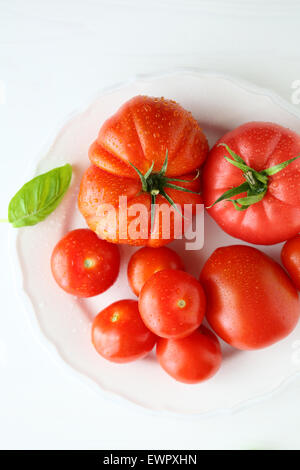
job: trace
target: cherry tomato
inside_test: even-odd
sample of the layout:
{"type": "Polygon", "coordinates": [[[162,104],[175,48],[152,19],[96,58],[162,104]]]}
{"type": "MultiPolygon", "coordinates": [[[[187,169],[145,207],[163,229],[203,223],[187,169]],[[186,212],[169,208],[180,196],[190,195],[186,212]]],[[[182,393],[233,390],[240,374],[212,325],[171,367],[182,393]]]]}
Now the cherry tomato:
{"type": "Polygon", "coordinates": [[[180,338],[186,336],[199,327],[204,317],[206,302],[204,291],[200,283],[191,275],[182,271],[176,270],[164,270],[156,273],[146,282],[141,291],[139,299],[139,308],[141,316],[146,326],[158,336],[168,338],[180,338]]]}
{"type": "Polygon", "coordinates": [[[290,276],[298,290],[300,290],[300,235],[294,238],[287,241],[283,247],[281,254],[282,263],[287,270],[290,276]]]}
{"type": "MultiPolygon", "coordinates": [[[[198,169],[203,164],[208,152],[207,140],[198,123],[191,114],[174,101],[144,96],[136,96],[128,101],[111,117],[102,125],[97,138],[89,149],[89,157],[92,165],[86,170],[81,183],[78,201],[79,208],[89,227],[104,239],[116,243],[123,243],[135,245],[163,246],[175,238],[175,218],[171,215],[169,236],[165,236],[162,221],[157,209],[153,227],[150,222],[151,214],[151,203],[155,203],[160,209],[164,205],[170,205],[171,201],[183,208],[184,204],[190,204],[195,210],[196,204],[202,204],[200,179],[198,169]],[[138,237],[130,231],[119,227],[120,196],[127,196],[128,211],[135,204],[143,205],[142,226],[146,227],[138,237]],[[116,215],[117,220],[114,225],[110,220],[116,215]],[[108,203],[112,209],[107,210],[108,203]],[[105,211],[100,210],[105,206],[105,211]]],[[[134,218],[128,214],[127,221],[128,230],[134,218]]]]}
{"type": "Polygon", "coordinates": [[[235,245],[218,248],[207,261],[202,271],[200,278],[207,296],[207,310],[206,317],[210,325],[219,337],[231,345],[242,350],[258,349],[266,347],[286,337],[296,326],[299,320],[300,306],[297,291],[281,266],[262,252],[250,246],[235,245]]]}
{"type": "Polygon", "coordinates": [[[138,302],[134,300],[121,300],[112,304],[99,313],[94,319],[92,327],[92,342],[98,353],[106,359],[113,362],[120,363],[130,362],[143,357],[151,351],[156,342],[156,336],[148,330],[141,319],[138,308],[138,302]]]}
{"type": "Polygon", "coordinates": [[[157,347],[156,351],[158,360],[162,368],[171,376],[178,381],[189,384],[201,382],[210,378],[219,370],[222,360],[222,356],[220,344],[217,338],[209,329],[202,325],[202,326],[187,337],[179,339],[172,339],[158,338],[157,347]]]}
{"type": "Polygon", "coordinates": [[[297,235],[300,230],[300,157],[300,135],[279,125],[267,122],[249,122],[229,132],[219,140],[211,150],[207,160],[203,174],[203,198],[209,213],[226,233],[251,243],[266,245],[282,242],[297,235]]]}
{"type": "Polygon", "coordinates": [[[135,252],[131,258],[128,265],[128,279],[130,286],[134,293],[138,296],[145,282],[155,273],[165,269],[171,269],[184,270],[184,267],[180,257],[176,252],[166,247],[155,248],[145,247],[135,252]]]}
{"type": "Polygon", "coordinates": [[[89,297],[97,295],[108,289],[115,281],[119,273],[120,259],[119,248],[115,245],[111,244],[104,240],[99,239],[95,233],[88,229],[77,229],[70,232],[59,241],[53,251],[51,259],[51,267],[54,278],[60,287],[69,293],[79,297],[89,297]]]}

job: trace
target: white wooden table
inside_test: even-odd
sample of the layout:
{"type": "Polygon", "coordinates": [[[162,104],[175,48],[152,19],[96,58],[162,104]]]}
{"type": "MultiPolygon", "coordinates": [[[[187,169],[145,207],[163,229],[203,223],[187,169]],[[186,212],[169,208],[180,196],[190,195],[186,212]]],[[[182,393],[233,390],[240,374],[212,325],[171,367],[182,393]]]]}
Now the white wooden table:
{"type": "MultiPolygon", "coordinates": [[[[276,91],[289,101],[300,77],[300,3],[296,0],[237,1],[207,0],[50,0],[41,2],[37,0],[0,0],[0,155],[1,161],[0,184],[0,217],[5,217],[9,199],[23,183],[28,164],[66,115],[99,89],[124,80],[138,73],[154,73],[180,67],[193,67],[235,75],[276,91]]],[[[12,232],[3,223],[0,228],[1,247],[0,380],[0,448],[43,448],[160,449],[273,448],[277,449],[300,448],[299,422],[300,418],[299,394],[300,380],[289,386],[281,393],[268,400],[232,416],[195,420],[153,416],[131,407],[121,406],[101,398],[78,381],[64,374],[35,340],[14,291],[6,240],[12,232]]]]}

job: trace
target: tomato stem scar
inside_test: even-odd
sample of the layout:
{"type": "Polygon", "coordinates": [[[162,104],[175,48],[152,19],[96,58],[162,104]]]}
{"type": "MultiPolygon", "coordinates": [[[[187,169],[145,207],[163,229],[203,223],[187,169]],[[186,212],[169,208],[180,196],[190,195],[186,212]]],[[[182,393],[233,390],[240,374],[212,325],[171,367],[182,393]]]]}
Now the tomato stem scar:
{"type": "Polygon", "coordinates": [[[89,258],[86,258],[84,261],[84,265],[86,268],[90,268],[94,266],[94,264],[95,264],[93,260],[89,258]]]}
{"type": "Polygon", "coordinates": [[[111,318],[111,322],[115,322],[119,320],[119,315],[118,313],[114,313],[111,318]]]}
{"type": "Polygon", "coordinates": [[[178,307],[180,308],[184,308],[186,305],[186,303],[184,299],[180,299],[177,303],[178,307]]]}

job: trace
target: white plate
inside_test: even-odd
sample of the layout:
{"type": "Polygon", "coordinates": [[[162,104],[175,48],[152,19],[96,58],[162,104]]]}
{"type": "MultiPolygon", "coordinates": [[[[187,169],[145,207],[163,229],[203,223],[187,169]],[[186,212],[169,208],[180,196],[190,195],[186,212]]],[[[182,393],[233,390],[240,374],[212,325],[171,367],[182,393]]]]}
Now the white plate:
{"type": "MultiPolygon", "coordinates": [[[[78,187],[83,172],[89,164],[87,154],[90,143],[94,140],[101,125],[124,102],[138,93],[175,99],[198,119],[209,139],[211,145],[227,131],[245,122],[254,120],[273,121],[300,132],[300,119],[290,105],[271,93],[244,82],[215,74],[190,71],[178,71],[161,76],[140,77],[120,86],[107,90],[94,99],[84,111],[74,115],[63,127],[54,140],[49,150],[39,160],[34,173],[40,173],[67,162],[73,164],[74,174],[72,186],[60,207],[44,222],[34,227],[24,228],[17,231],[14,264],[18,266],[16,274],[18,290],[26,294],[22,299],[31,313],[31,322],[39,327],[40,336],[51,352],[60,358],[101,392],[116,398],[121,397],[149,409],[194,415],[237,409],[275,391],[300,371],[299,351],[300,325],[289,337],[278,344],[264,350],[253,352],[238,352],[224,345],[224,362],[220,372],[211,380],[202,384],[190,386],[174,382],[156,363],[154,354],[143,360],[126,365],[115,365],[105,361],[93,349],[90,339],[91,320],[99,311],[113,301],[124,298],[134,298],[127,284],[126,272],[127,262],[134,249],[130,247],[121,246],[122,263],[120,275],[115,285],[104,294],[89,300],[81,300],[64,293],[55,283],[50,272],[49,259],[54,245],[70,229],[86,226],[76,206],[78,187]]],[[[184,253],[182,241],[170,244],[183,255],[187,270],[198,277],[203,263],[216,247],[238,242],[225,233],[207,216],[205,222],[205,246],[201,251],[184,253]]],[[[263,248],[265,252],[279,259],[280,245],[263,248]]]]}

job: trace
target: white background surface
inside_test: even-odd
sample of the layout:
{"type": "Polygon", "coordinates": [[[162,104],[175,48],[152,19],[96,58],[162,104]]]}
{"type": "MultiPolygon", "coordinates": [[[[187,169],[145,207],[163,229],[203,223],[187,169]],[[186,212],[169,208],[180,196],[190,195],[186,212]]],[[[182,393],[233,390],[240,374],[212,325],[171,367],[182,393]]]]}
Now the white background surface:
{"type": "MultiPolygon", "coordinates": [[[[137,73],[155,73],[177,67],[194,67],[235,75],[276,91],[287,100],[291,99],[293,81],[300,78],[300,4],[296,1],[254,1],[144,0],[70,0],[34,1],[0,0],[0,81],[2,90],[0,110],[0,216],[5,217],[9,199],[22,184],[29,164],[66,115],[101,88],[127,79],[137,73]]],[[[173,418],[148,414],[131,407],[124,407],[103,399],[57,366],[34,338],[23,310],[14,291],[7,246],[11,230],[3,223],[0,228],[1,245],[0,376],[0,448],[94,448],[98,449],[135,448],[207,449],[226,448],[242,449],[255,448],[300,448],[299,422],[300,416],[300,379],[275,397],[232,416],[202,419],[173,418]]]]}

